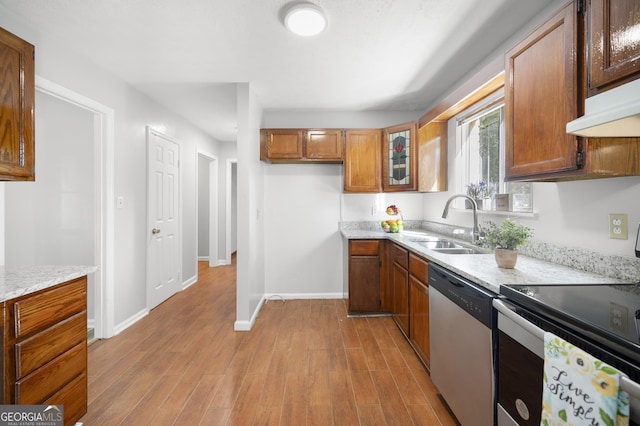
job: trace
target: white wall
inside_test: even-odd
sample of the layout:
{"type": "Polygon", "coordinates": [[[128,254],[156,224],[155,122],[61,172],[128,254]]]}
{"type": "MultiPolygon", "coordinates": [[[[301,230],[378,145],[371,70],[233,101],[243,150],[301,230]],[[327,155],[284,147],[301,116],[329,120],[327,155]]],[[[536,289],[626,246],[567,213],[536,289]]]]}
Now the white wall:
{"type": "Polygon", "coordinates": [[[14,266],[46,264],[59,265],[81,265],[94,264],[94,223],[96,219],[95,209],[93,115],[87,111],[37,91],[36,98],[36,133],[39,137],[36,146],[36,181],[7,184],[5,198],[6,202],[5,213],[8,225],[5,237],[6,252],[6,266],[14,266]]]}
{"type": "MultiPolygon", "coordinates": [[[[107,72],[73,52],[71,44],[56,40],[56,34],[45,34],[25,24],[18,18],[0,5],[0,26],[28,41],[36,46],[36,74],[115,110],[115,195],[124,197],[125,203],[124,208],[115,210],[115,226],[114,293],[115,307],[114,316],[116,328],[146,311],[145,271],[146,233],[146,183],[145,126],[150,125],[163,129],[164,133],[182,141],[183,237],[183,282],[196,277],[196,213],[195,177],[197,149],[215,154],[218,149],[218,143],[198,129],[107,72]]],[[[0,208],[4,211],[4,201],[0,208]]],[[[13,224],[5,223],[7,228],[13,224]]]]}
{"type": "Polygon", "coordinates": [[[342,165],[291,165],[269,164],[265,166],[265,215],[266,229],[265,240],[267,244],[266,257],[266,293],[273,295],[304,295],[304,297],[342,297],[342,281],[341,270],[334,266],[342,263],[341,248],[341,236],[338,230],[338,223],[340,219],[340,198],[342,187],[342,165]]]}
{"type": "Polygon", "coordinates": [[[262,109],[248,83],[240,83],[238,87],[237,119],[238,125],[237,153],[238,157],[238,192],[243,195],[238,199],[238,238],[236,321],[235,330],[246,330],[250,329],[258,314],[265,292],[265,252],[264,207],[265,203],[264,166],[259,160],[259,130],[262,125],[262,109]]]}

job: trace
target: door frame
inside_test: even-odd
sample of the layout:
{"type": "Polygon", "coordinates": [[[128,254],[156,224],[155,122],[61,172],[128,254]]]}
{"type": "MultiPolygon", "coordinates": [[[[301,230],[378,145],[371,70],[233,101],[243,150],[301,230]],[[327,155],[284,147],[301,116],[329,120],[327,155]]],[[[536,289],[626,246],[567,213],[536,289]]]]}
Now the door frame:
{"type": "Polygon", "coordinates": [[[94,251],[95,261],[98,270],[93,274],[95,291],[94,304],[95,319],[94,324],[94,334],[96,338],[111,338],[114,334],[114,198],[114,183],[115,123],[115,113],[113,109],[46,79],[36,75],[35,80],[36,90],[40,92],[81,108],[92,113],[94,118],[94,147],[95,195],[95,209],[99,219],[94,223],[96,239],[94,251]]]}
{"type": "Polygon", "coordinates": [[[233,164],[237,165],[238,160],[234,158],[231,158],[226,160],[226,188],[225,195],[226,193],[225,208],[225,232],[226,236],[225,251],[225,264],[230,265],[232,252],[231,249],[231,244],[232,228],[231,224],[232,216],[232,202],[231,198],[232,178],[233,177],[232,170],[233,164]]]}

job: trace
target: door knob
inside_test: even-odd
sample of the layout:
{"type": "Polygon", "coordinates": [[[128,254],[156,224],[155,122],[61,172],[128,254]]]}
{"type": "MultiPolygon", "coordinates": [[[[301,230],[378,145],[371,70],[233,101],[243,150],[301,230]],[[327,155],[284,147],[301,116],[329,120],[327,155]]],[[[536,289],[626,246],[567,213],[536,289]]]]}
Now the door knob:
{"type": "Polygon", "coordinates": [[[160,229],[154,228],[152,230],[152,234],[154,234],[154,235],[159,233],[161,232],[160,229]]]}

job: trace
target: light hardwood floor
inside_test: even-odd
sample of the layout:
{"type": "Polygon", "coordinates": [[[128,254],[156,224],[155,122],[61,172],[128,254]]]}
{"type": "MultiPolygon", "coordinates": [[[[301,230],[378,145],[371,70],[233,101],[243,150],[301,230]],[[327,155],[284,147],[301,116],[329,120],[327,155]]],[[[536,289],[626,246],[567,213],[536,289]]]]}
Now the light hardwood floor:
{"type": "Polygon", "coordinates": [[[455,421],[438,395],[427,373],[391,318],[347,318],[345,300],[271,300],[264,305],[251,332],[234,332],[235,310],[235,265],[213,268],[200,261],[198,282],[157,307],[146,317],[113,338],[95,342],[89,346],[89,411],[81,420],[85,426],[104,425],[382,425],[456,425],[455,421]]]}

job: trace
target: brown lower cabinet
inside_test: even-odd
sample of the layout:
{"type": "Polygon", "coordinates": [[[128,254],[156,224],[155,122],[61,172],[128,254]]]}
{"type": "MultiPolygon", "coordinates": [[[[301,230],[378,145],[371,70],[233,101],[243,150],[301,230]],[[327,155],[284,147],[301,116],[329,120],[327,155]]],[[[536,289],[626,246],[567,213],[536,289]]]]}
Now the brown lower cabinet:
{"type": "Polygon", "coordinates": [[[8,300],[4,304],[5,321],[3,323],[5,329],[4,338],[4,400],[6,404],[40,405],[64,405],[65,426],[74,424],[87,412],[87,306],[87,277],[82,277],[31,294],[8,300]]]}
{"type": "Polygon", "coordinates": [[[428,275],[428,262],[410,252],[409,257],[409,297],[410,305],[409,309],[410,323],[410,342],[419,357],[426,366],[430,367],[430,346],[429,323],[429,298],[428,275]]]}
{"type": "Polygon", "coordinates": [[[376,313],[381,311],[381,302],[380,271],[381,265],[380,248],[382,245],[382,240],[349,240],[349,269],[348,273],[349,281],[349,290],[348,309],[349,313],[376,313]]]}
{"type": "Polygon", "coordinates": [[[391,278],[393,298],[393,307],[392,311],[393,317],[396,322],[405,336],[409,336],[410,331],[409,316],[409,296],[408,251],[395,243],[392,243],[389,248],[390,252],[390,258],[392,263],[391,270],[391,278]]]}

